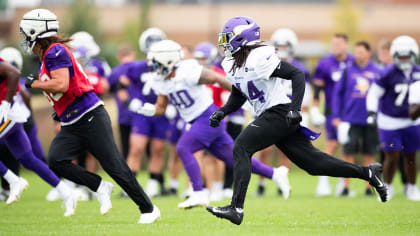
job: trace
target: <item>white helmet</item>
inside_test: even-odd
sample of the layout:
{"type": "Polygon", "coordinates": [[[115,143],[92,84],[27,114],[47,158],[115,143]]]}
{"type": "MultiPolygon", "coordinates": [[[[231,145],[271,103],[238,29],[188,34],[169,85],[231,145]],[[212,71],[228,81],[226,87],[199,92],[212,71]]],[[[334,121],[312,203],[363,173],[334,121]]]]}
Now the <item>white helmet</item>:
{"type": "Polygon", "coordinates": [[[23,50],[28,53],[32,53],[32,50],[35,44],[36,39],[49,37],[57,35],[57,32],[59,28],[59,23],[55,14],[48,10],[44,9],[35,9],[25,14],[22,19],[20,23],[20,28],[21,42],[20,44],[23,50]]]}
{"type": "Polygon", "coordinates": [[[21,71],[23,63],[23,59],[21,54],[20,51],[15,48],[11,47],[9,47],[2,49],[0,52],[0,57],[4,59],[5,61],[14,66],[20,71],[21,71]]]}
{"type": "Polygon", "coordinates": [[[95,41],[92,35],[87,32],[83,31],[82,31],[74,33],[71,37],[72,41],[68,44],[73,48],[75,52],[74,53],[75,57],[80,60],[83,61],[83,59],[88,60],[93,57],[97,56],[100,52],[100,48],[99,47],[95,41]]]}
{"type": "Polygon", "coordinates": [[[276,30],[273,34],[271,38],[272,43],[275,47],[280,46],[288,46],[288,51],[278,51],[277,53],[280,58],[285,59],[290,57],[293,56],[295,50],[298,44],[298,39],[295,33],[295,32],[290,29],[286,28],[283,28],[276,30]]]}
{"type": "Polygon", "coordinates": [[[167,39],[166,35],[161,29],[157,28],[148,28],[148,29],[144,31],[141,35],[139,39],[139,44],[140,50],[144,53],[148,53],[152,45],[153,44],[162,40],[166,40],[167,39]]]}
{"type": "Polygon", "coordinates": [[[411,69],[412,65],[414,65],[416,60],[419,55],[419,48],[417,43],[415,39],[409,36],[399,36],[393,40],[391,45],[390,52],[391,55],[394,59],[396,65],[402,70],[406,70],[411,69]],[[410,56],[410,60],[402,60],[398,58],[402,56],[410,56]]]}
{"type": "Polygon", "coordinates": [[[161,75],[165,77],[171,73],[175,65],[183,59],[183,52],[181,46],[177,43],[171,40],[163,40],[153,44],[148,53],[147,58],[152,66],[154,71],[161,75]]]}

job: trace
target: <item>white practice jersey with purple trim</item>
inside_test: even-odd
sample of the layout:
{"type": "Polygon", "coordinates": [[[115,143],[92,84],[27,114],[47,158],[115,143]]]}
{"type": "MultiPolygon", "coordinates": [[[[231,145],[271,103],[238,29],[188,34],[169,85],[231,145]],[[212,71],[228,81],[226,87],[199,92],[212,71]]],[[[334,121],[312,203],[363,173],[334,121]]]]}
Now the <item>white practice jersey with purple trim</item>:
{"type": "Polygon", "coordinates": [[[222,66],[230,82],[244,94],[252,106],[255,113],[258,116],[268,109],[279,104],[283,104],[290,103],[291,101],[286,94],[286,91],[282,85],[281,79],[275,78],[269,78],[279,64],[280,61],[275,52],[274,46],[263,46],[253,49],[249,54],[245,65],[233,72],[231,70],[233,63],[233,59],[225,58],[222,63],[222,66]]]}
{"type": "Polygon", "coordinates": [[[182,119],[187,122],[191,122],[202,114],[214,102],[206,86],[198,84],[203,68],[196,60],[191,59],[189,60],[184,60],[179,63],[175,72],[175,76],[166,80],[162,78],[156,79],[153,84],[153,88],[157,94],[164,95],[168,97],[171,104],[175,106],[179,112],[182,119]]]}

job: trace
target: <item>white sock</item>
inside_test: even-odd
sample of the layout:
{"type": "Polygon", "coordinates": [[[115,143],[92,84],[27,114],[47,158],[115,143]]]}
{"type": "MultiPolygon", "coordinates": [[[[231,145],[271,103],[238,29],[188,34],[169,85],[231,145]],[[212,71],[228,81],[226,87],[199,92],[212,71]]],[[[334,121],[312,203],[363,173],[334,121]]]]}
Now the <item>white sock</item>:
{"type": "Polygon", "coordinates": [[[3,176],[9,184],[13,184],[19,181],[19,177],[11,171],[9,170],[7,170],[6,174],[3,176]]]}
{"type": "Polygon", "coordinates": [[[58,185],[55,187],[59,193],[61,197],[65,200],[69,198],[71,196],[72,190],[64,181],[60,181],[58,185]]]}
{"type": "Polygon", "coordinates": [[[223,191],[223,182],[217,181],[213,182],[213,186],[212,184],[213,188],[212,191],[215,192],[219,192],[223,191]]]}
{"type": "Polygon", "coordinates": [[[260,180],[259,182],[259,186],[265,186],[265,180],[260,180]]]}
{"type": "Polygon", "coordinates": [[[329,184],[328,176],[319,176],[319,183],[325,183],[329,184]]]}
{"type": "Polygon", "coordinates": [[[101,180],[100,184],[96,192],[97,193],[103,192],[103,189],[106,183],[105,181],[101,180]]]}
{"type": "Polygon", "coordinates": [[[171,179],[170,182],[170,188],[174,189],[178,189],[179,188],[179,184],[178,180],[174,179],[171,179]]]}

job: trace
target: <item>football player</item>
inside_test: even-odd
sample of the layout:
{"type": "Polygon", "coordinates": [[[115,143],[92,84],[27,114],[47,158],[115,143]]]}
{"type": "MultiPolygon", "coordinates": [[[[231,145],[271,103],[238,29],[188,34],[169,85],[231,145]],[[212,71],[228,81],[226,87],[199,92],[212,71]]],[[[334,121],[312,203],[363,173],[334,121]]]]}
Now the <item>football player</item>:
{"type": "Polygon", "coordinates": [[[50,145],[48,156],[49,165],[52,170],[61,176],[78,184],[86,186],[97,194],[100,205],[100,212],[103,216],[113,207],[110,199],[114,186],[109,182],[105,181],[98,175],[89,171],[71,162],[84,150],[91,152],[98,160],[103,168],[127,193],[137,205],[142,213],[138,222],[142,224],[155,222],[160,216],[159,209],[153,205],[132,174],[117,147],[112,133],[111,122],[102,102],[93,91],[94,90],[82,68],[66,45],[71,39],[62,38],[58,36],[59,23],[55,14],[45,9],[35,9],[25,14],[20,23],[21,45],[25,52],[36,54],[42,63],[39,74],[39,80],[27,78],[26,87],[41,90],[55,110],[55,118],[61,122],[61,129],[50,145]]]}
{"type": "Polygon", "coordinates": [[[390,52],[394,60],[394,64],[390,66],[382,73],[381,78],[369,89],[367,100],[367,109],[369,113],[367,122],[371,124],[377,123],[381,148],[385,152],[384,169],[384,178],[385,184],[390,188],[390,198],[394,193],[392,182],[393,178],[396,171],[401,152],[403,153],[405,170],[407,177],[407,183],[406,195],[409,200],[416,201],[420,201],[420,192],[416,184],[417,168],[415,155],[420,147],[420,120],[412,121],[409,116],[409,106],[408,99],[410,83],[420,78],[420,66],[416,65],[415,61],[419,54],[419,48],[416,41],[412,37],[406,36],[400,36],[392,41],[390,52]]]}
{"type": "Polygon", "coordinates": [[[210,125],[218,128],[224,117],[242,106],[248,99],[258,117],[244,129],[235,141],[233,148],[234,172],[234,194],[230,205],[223,207],[216,207],[208,206],[207,210],[218,217],[227,219],[236,224],[241,224],[244,215],[243,208],[252,168],[251,163],[251,157],[256,152],[274,144],[295,164],[312,175],[321,175],[339,177],[351,177],[367,180],[376,188],[383,202],[387,201],[387,189],[381,180],[381,164],[374,164],[364,167],[345,162],[320,151],[313,146],[310,140],[316,139],[319,135],[306,128],[299,125],[302,119],[300,113],[305,87],[304,73],[286,61],[280,61],[276,54],[274,47],[261,44],[260,39],[260,27],[254,20],[247,17],[234,17],[228,20],[219,36],[219,44],[223,49],[226,56],[222,64],[228,78],[232,83],[232,92],[226,104],[210,116],[210,125]],[[287,96],[279,78],[292,80],[292,100],[287,96]]]}
{"type": "MultiPolygon", "coordinates": [[[[363,165],[369,165],[375,162],[375,156],[379,149],[378,135],[376,126],[368,125],[366,121],[368,115],[366,107],[366,98],[369,87],[380,77],[380,69],[370,60],[371,52],[370,44],[365,41],[360,41],[355,44],[355,61],[349,63],[343,72],[341,78],[336,84],[333,94],[332,113],[333,121],[333,125],[338,131],[338,139],[342,146],[342,159],[347,162],[354,163],[354,155],[359,152],[363,154],[364,161],[363,165]],[[359,149],[359,143],[362,143],[362,149],[359,149]]],[[[349,191],[349,187],[350,179],[345,179],[341,189],[336,190],[339,196],[354,196],[354,193],[349,191]]],[[[367,183],[365,194],[369,196],[374,194],[367,183]]]]}
{"type": "MultiPolygon", "coordinates": [[[[344,34],[335,34],[332,40],[332,53],[320,60],[317,65],[313,76],[314,94],[313,103],[310,112],[312,123],[317,126],[321,125],[325,121],[327,136],[327,141],[325,149],[325,152],[330,155],[334,155],[336,152],[339,146],[337,139],[337,130],[332,124],[332,97],[335,84],[340,80],[343,71],[346,67],[347,63],[354,60],[353,56],[347,52],[348,48],[348,37],[344,34]],[[325,95],[325,109],[324,111],[325,117],[319,112],[319,94],[322,89],[325,95]]],[[[320,176],[316,190],[316,196],[326,196],[331,194],[331,190],[327,176],[320,176]]]]}

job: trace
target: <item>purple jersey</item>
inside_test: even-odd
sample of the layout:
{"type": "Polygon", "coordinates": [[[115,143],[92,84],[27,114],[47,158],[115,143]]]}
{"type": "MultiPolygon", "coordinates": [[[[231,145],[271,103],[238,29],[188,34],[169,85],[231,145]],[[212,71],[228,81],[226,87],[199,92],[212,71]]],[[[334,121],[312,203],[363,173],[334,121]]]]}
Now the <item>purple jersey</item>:
{"type": "Polygon", "coordinates": [[[364,68],[360,68],[355,62],[350,62],[344,71],[341,79],[336,83],[333,95],[332,106],[333,117],[337,118],[341,118],[341,120],[346,121],[352,124],[366,125],[367,115],[366,100],[367,94],[371,84],[375,82],[380,76],[380,70],[374,63],[370,62],[364,68]]]}
{"type": "Polygon", "coordinates": [[[314,80],[319,80],[324,82],[325,102],[325,112],[326,116],[331,115],[332,104],[332,100],[334,87],[336,82],[340,80],[342,72],[345,68],[347,63],[354,61],[354,57],[348,53],[345,61],[341,62],[336,59],[332,53],[319,61],[317,66],[315,70],[314,77],[313,75],[314,80]]]}
{"type": "MultiPolygon", "coordinates": [[[[127,68],[134,62],[130,62],[128,63],[124,63],[114,68],[108,78],[108,82],[111,88],[111,91],[115,91],[117,85],[121,76],[126,74],[127,70],[127,68]]],[[[134,113],[128,110],[128,108],[121,102],[119,98],[115,95],[116,102],[118,111],[118,120],[119,124],[124,124],[129,125],[131,124],[134,113]]],[[[129,86],[127,89],[129,91],[135,89],[131,85],[131,89],[129,86]]]]}
{"type": "Polygon", "coordinates": [[[291,62],[292,66],[293,65],[303,72],[304,72],[305,76],[305,82],[308,83],[310,82],[310,76],[309,72],[304,65],[304,64],[299,61],[295,59],[294,58],[291,62]]]}
{"type": "Polygon", "coordinates": [[[408,118],[408,107],[409,109],[408,100],[408,89],[410,81],[420,78],[420,66],[414,66],[409,78],[406,78],[403,72],[394,65],[385,70],[381,76],[381,78],[377,81],[377,85],[384,89],[385,91],[379,102],[379,111],[384,114],[388,116],[399,118],[408,118]]]}
{"type": "Polygon", "coordinates": [[[137,98],[144,102],[155,104],[157,100],[157,96],[151,88],[151,84],[148,83],[153,81],[154,73],[149,73],[150,71],[146,61],[142,60],[131,63],[127,70],[126,76],[130,79],[132,84],[128,87],[132,87],[135,89],[129,90],[130,98],[137,98]]]}
{"type": "MultiPolygon", "coordinates": [[[[72,104],[68,106],[64,112],[60,115],[60,119],[63,125],[67,125],[72,123],[76,121],[85,113],[90,110],[94,106],[101,102],[94,92],[88,92],[77,98],[72,104]]],[[[74,72],[73,67],[78,65],[73,65],[70,56],[62,45],[58,44],[51,48],[47,53],[44,61],[46,69],[50,72],[57,69],[69,67],[69,77],[70,79],[74,78],[74,72]]]]}

